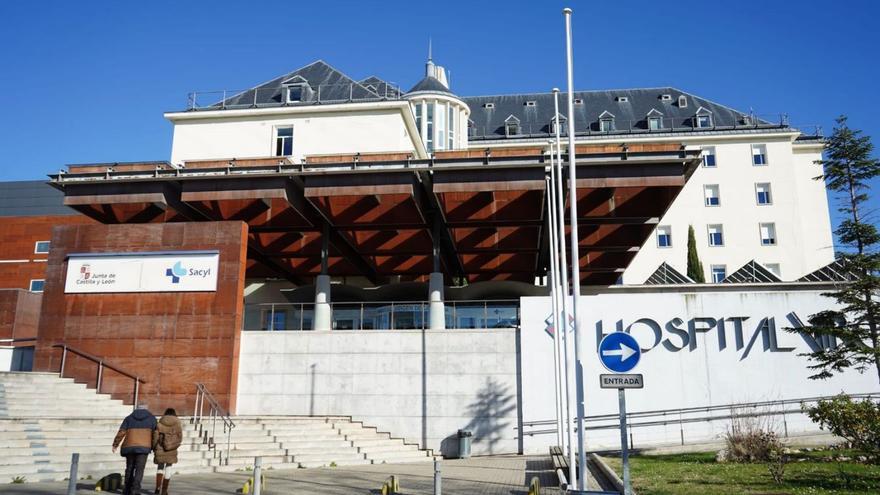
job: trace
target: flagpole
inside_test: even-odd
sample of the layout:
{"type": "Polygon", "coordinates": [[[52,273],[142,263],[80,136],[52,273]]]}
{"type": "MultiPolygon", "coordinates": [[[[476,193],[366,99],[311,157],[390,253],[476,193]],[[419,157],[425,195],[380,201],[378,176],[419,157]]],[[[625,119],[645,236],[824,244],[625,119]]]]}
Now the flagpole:
{"type": "Polygon", "coordinates": [[[550,291],[553,315],[554,365],[555,388],[556,398],[556,419],[557,443],[564,451],[563,422],[563,395],[562,382],[563,376],[561,368],[562,361],[560,352],[561,344],[560,330],[562,327],[559,316],[559,283],[558,254],[556,234],[556,222],[554,185],[552,181],[554,174],[554,151],[553,142],[550,141],[550,177],[546,177],[546,182],[548,221],[547,227],[550,235],[550,291]]]}
{"type": "Polygon", "coordinates": [[[571,241],[571,254],[572,316],[574,321],[575,377],[577,417],[578,464],[581,475],[578,480],[578,490],[585,491],[585,481],[587,472],[584,436],[584,415],[583,360],[578,309],[580,291],[579,248],[576,183],[576,158],[573,83],[573,58],[571,16],[572,11],[569,7],[563,10],[566,27],[566,56],[568,95],[567,94],[568,116],[569,193],[571,241]]]}
{"type": "Polygon", "coordinates": [[[561,123],[559,117],[559,88],[553,88],[555,113],[557,117],[557,123],[555,131],[556,149],[556,162],[555,187],[558,218],[557,220],[560,258],[559,260],[562,286],[561,296],[562,300],[562,313],[561,317],[564,330],[562,334],[563,339],[565,392],[565,417],[569,467],[569,484],[575,483],[576,467],[574,456],[574,447],[571,410],[571,373],[570,348],[568,344],[570,334],[569,327],[569,288],[567,266],[567,258],[565,242],[566,236],[564,214],[563,173],[561,147],[561,123]]]}

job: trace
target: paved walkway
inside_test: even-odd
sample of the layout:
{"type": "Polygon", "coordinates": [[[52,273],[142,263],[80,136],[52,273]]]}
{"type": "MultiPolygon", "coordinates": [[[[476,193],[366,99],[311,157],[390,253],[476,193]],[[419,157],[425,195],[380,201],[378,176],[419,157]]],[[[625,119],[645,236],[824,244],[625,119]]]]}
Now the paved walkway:
{"type": "MultiPolygon", "coordinates": [[[[265,495],[344,495],[377,493],[383,482],[393,473],[399,478],[402,495],[433,495],[433,464],[429,462],[406,464],[387,464],[316,469],[264,470],[266,480],[265,495]]],[[[526,495],[528,484],[533,476],[538,476],[542,484],[542,494],[562,494],[556,487],[557,481],[548,456],[510,456],[479,457],[463,460],[442,460],[442,494],[447,495],[526,495]]],[[[173,477],[171,488],[173,493],[188,495],[235,494],[249,476],[247,472],[184,475],[173,477]]],[[[53,483],[36,483],[16,485],[0,485],[0,494],[31,495],[37,494],[62,495],[66,493],[66,482],[53,483]]],[[[93,485],[84,481],[79,484],[78,494],[94,494],[93,485]]],[[[155,480],[145,480],[144,487],[152,491],[155,480]]]]}

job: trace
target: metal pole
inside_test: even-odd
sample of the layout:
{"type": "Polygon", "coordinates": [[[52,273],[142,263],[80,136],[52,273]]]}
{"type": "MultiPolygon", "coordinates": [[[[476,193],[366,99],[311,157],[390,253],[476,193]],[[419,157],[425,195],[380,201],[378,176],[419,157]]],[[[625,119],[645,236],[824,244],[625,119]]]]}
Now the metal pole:
{"type": "Polygon", "coordinates": [[[578,319],[578,306],[580,291],[578,218],[577,213],[575,123],[573,96],[573,63],[571,17],[572,11],[569,7],[563,10],[566,27],[566,40],[568,100],[568,134],[570,227],[571,231],[571,255],[572,315],[574,322],[575,376],[577,414],[578,466],[582,475],[578,480],[578,489],[582,491],[586,489],[585,482],[587,475],[584,434],[584,415],[583,360],[581,340],[579,333],[580,327],[578,319]]]}
{"type": "Polygon", "coordinates": [[[96,393],[100,394],[101,386],[102,382],[103,366],[103,361],[99,361],[98,365],[98,369],[96,381],[96,393]]]}
{"type": "MultiPolygon", "coordinates": [[[[548,228],[550,232],[550,290],[552,310],[554,357],[554,377],[556,408],[556,421],[557,443],[564,451],[562,399],[562,389],[561,384],[562,376],[560,368],[561,361],[560,350],[560,324],[558,308],[558,291],[559,287],[557,265],[557,248],[555,231],[556,221],[555,223],[553,186],[550,177],[546,178],[548,210],[548,228]]],[[[553,175],[553,146],[551,141],[550,149],[551,159],[551,175],[553,175]]]]}
{"type": "Polygon", "coordinates": [[[434,462],[434,495],[442,495],[441,483],[442,485],[441,465],[439,460],[435,459],[434,462]]]}
{"type": "Polygon", "coordinates": [[[77,490],[78,471],[79,453],[73,453],[72,455],[70,469],[68,485],[67,490],[67,495],[75,495],[77,490]]]}
{"type": "MultiPolygon", "coordinates": [[[[562,312],[561,317],[564,330],[562,334],[563,339],[565,391],[565,418],[569,465],[569,483],[573,485],[576,479],[576,465],[574,459],[574,445],[571,412],[571,388],[569,332],[569,289],[567,265],[567,253],[565,243],[566,236],[564,215],[563,172],[562,165],[560,125],[557,125],[555,134],[556,146],[556,163],[557,169],[555,186],[558,217],[558,239],[560,258],[562,312]]],[[[559,116],[559,107],[558,103],[559,89],[553,87],[555,113],[559,116]]]]}
{"type": "Polygon", "coordinates": [[[255,457],[254,474],[253,495],[261,495],[261,479],[262,457],[260,456],[255,457]]]}
{"type": "Polygon", "coordinates": [[[63,375],[65,367],[67,355],[67,347],[65,346],[63,347],[62,348],[62,355],[59,374],[59,378],[63,378],[63,375]]]}
{"type": "Polygon", "coordinates": [[[134,391],[134,395],[133,408],[136,409],[138,404],[139,390],[139,377],[135,377],[134,391]]]}
{"type": "Polygon", "coordinates": [[[630,475],[629,456],[627,438],[625,391],[624,389],[618,389],[620,424],[621,446],[624,491],[624,495],[632,495],[630,475]]]}

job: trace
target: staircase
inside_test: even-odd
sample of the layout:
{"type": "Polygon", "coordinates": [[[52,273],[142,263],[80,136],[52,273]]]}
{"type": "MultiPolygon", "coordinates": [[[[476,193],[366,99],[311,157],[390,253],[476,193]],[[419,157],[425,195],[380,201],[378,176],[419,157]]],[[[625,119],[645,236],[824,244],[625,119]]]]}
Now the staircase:
{"type": "MultiPolygon", "coordinates": [[[[0,485],[21,476],[27,481],[59,481],[68,478],[71,454],[80,453],[78,477],[97,479],[109,473],[124,471],[124,459],[111,451],[112,440],[123,418],[131,412],[132,407],[59,376],[55,373],[13,373],[0,373],[0,485]]],[[[255,456],[263,456],[263,466],[277,469],[290,468],[429,461],[434,459],[429,452],[345,417],[235,417],[227,460],[225,435],[216,432],[216,446],[211,450],[187,418],[181,418],[184,428],[184,438],[178,453],[179,463],[173,466],[174,473],[187,473],[244,470],[253,464],[255,456]]],[[[149,458],[145,480],[153,475],[156,466],[149,458]]]]}

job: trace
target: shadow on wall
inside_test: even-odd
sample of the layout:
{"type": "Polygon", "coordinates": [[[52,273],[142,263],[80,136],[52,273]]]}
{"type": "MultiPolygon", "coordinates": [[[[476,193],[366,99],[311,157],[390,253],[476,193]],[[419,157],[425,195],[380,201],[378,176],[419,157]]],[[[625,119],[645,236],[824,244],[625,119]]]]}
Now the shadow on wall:
{"type": "MultiPolygon", "coordinates": [[[[462,429],[473,431],[473,447],[479,448],[480,453],[493,454],[497,452],[499,443],[504,439],[504,431],[509,429],[511,422],[510,416],[516,412],[516,401],[508,386],[499,383],[494,379],[488,376],[484,385],[478,392],[476,400],[468,406],[466,414],[473,419],[462,429]]],[[[443,448],[443,443],[452,444],[453,451],[452,455],[457,455],[458,451],[457,438],[453,436],[444,440],[440,447],[444,455],[448,454],[443,448]],[[454,442],[447,442],[450,438],[454,442]]]]}

